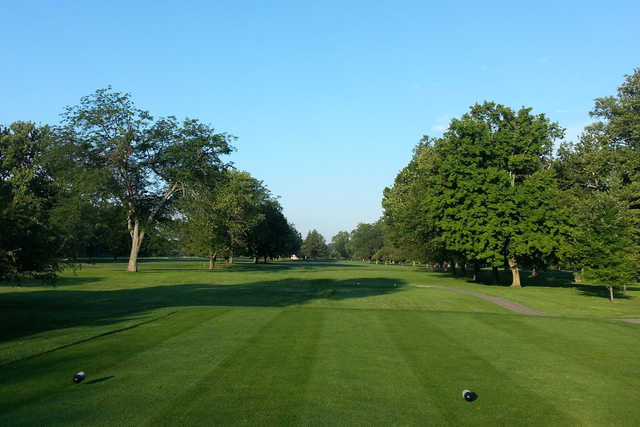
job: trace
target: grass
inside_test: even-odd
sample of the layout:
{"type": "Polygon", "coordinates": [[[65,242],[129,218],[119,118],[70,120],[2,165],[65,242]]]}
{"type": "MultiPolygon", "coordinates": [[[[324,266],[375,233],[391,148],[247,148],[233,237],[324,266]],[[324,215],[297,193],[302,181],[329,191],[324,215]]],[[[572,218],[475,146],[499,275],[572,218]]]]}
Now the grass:
{"type": "Polygon", "coordinates": [[[547,273],[522,290],[469,282],[465,279],[403,266],[364,265],[352,263],[291,263],[222,265],[215,273],[206,272],[202,261],[180,262],[163,261],[143,263],[138,274],[124,273],[124,265],[108,263],[84,266],[76,275],[68,271],[55,289],[32,283],[0,287],[0,425],[161,425],[222,424],[297,425],[301,424],[506,425],[636,425],[640,410],[635,402],[636,376],[640,369],[640,326],[611,320],[616,317],[640,317],[640,291],[635,288],[612,304],[594,288],[576,287],[561,273],[547,273]],[[512,299],[536,309],[559,315],[551,318],[530,317],[513,313],[479,298],[438,289],[415,288],[411,284],[433,284],[468,289],[512,299]],[[471,404],[460,398],[462,389],[473,389],[480,398],[471,404]],[[81,385],[72,385],[71,376],[82,369],[88,377],[81,385]]]}

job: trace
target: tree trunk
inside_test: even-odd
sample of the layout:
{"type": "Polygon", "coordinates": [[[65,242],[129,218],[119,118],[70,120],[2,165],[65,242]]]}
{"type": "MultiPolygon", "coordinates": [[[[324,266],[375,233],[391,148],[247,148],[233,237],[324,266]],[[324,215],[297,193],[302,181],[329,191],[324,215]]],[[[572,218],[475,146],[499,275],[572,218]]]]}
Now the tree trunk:
{"type": "Polygon", "coordinates": [[[495,284],[498,284],[499,282],[499,271],[498,267],[494,266],[493,265],[492,269],[494,281],[495,284]]]}
{"type": "Polygon", "coordinates": [[[474,267],[473,280],[475,282],[479,281],[480,270],[480,266],[479,262],[475,261],[474,263],[474,267]]]}
{"type": "Polygon", "coordinates": [[[144,231],[141,231],[139,225],[139,221],[135,219],[132,229],[130,230],[131,242],[131,248],[127,271],[130,272],[137,272],[137,260],[139,252],[144,236],[144,231]]]}
{"type": "Polygon", "coordinates": [[[623,294],[626,294],[627,290],[627,284],[624,284],[623,287],[623,294]]]}
{"type": "Polygon", "coordinates": [[[209,271],[213,271],[215,267],[216,254],[214,253],[210,253],[209,256],[209,271]]]}
{"type": "Polygon", "coordinates": [[[264,264],[267,264],[267,257],[265,254],[264,259],[264,264]]]}
{"type": "Polygon", "coordinates": [[[512,283],[510,287],[515,288],[521,288],[520,276],[518,267],[517,262],[515,259],[512,258],[508,260],[512,275],[512,283]]]}
{"type": "Polygon", "coordinates": [[[415,269],[416,265],[416,261],[414,259],[412,262],[412,265],[415,269]]]}
{"type": "Polygon", "coordinates": [[[614,298],[613,286],[610,286],[608,287],[609,291],[610,302],[613,302],[614,298]]]}
{"type": "Polygon", "coordinates": [[[253,259],[253,263],[256,264],[258,263],[258,259],[257,256],[254,256],[253,259]]]}
{"type": "Polygon", "coordinates": [[[229,264],[233,264],[233,255],[229,255],[228,262],[229,264]]]}
{"type": "Polygon", "coordinates": [[[533,267],[531,272],[530,277],[534,278],[538,277],[538,275],[536,267],[533,267]]]}

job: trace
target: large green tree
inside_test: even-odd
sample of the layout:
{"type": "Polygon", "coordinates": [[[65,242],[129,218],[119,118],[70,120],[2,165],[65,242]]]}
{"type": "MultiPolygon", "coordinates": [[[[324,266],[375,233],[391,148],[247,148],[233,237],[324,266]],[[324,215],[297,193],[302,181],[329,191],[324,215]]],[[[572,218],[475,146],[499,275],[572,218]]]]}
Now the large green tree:
{"type": "Polygon", "coordinates": [[[51,175],[43,163],[43,154],[50,142],[50,130],[47,126],[39,127],[30,122],[15,122],[7,127],[0,126],[0,231],[0,279],[14,279],[26,275],[39,276],[45,279],[53,279],[58,268],[57,258],[60,254],[60,233],[51,222],[50,213],[55,194],[55,189],[51,175]]]}
{"type": "Polygon", "coordinates": [[[564,130],[541,114],[533,115],[530,108],[523,108],[516,112],[500,104],[486,102],[471,107],[470,112],[457,119],[453,119],[443,137],[435,146],[437,158],[434,205],[440,234],[446,248],[459,254],[463,260],[497,266],[507,261],[512,273],[512,287],[521,287],[519,269],[523,260],[533,260],[541,252],[548,259],[560,250],[562,225],[540,217],[545,205],[555,205],[555,191],[553,178],[546,169],[550,167],[552,146],[555,139],[562,137],[564,130]],[[540,237],[552,236],[551,241],[540,237]]]}
{"type": "Polygon", "coordinates": [[[146,232],[153,228],[174,198],[186,188],[196,183],[215,186],[226,166],[220,157],[231,152],[230,142],[232,137],[225,133],[219,133],[209,126],[191,118],[179,123],[175,117],[160,118],[154,121],[149,112],[137,108],[129,95],[106,88],[82,98],[79,105],[68,107],[64,112],[62,125],[58,131],[59,149],[65,153],[73,153],[78,163],[87,165],[87,169],[98,171],[99,184],[105,194],[118,201],[126,213],[127,225],[131,240],[128,271],[137,272],[137,258],[146,232]]]}

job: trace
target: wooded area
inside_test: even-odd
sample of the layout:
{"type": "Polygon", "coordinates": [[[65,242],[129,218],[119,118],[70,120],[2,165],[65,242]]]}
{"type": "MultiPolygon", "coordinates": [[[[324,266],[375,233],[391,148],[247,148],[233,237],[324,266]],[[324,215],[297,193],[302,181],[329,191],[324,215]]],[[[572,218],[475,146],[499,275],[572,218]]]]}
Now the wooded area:
{"type": "Polygon", "coordinates": [[[530,108],[513,109],[491,102],[473,105],[462,117],[452,120],[441,138],[423,137],[416,147],[411,162],[398,173],[393,186],[384,190],[383,201],[384,215],[376,224],[361,224],[354,231],[337,233],[332,242],[336,257],[373,260],[426,262],[441,268],[472,265],[476,279],[480,267],[505,268],[512,272],[512,287],[521,287],[520,268],[527,268],[534,274],[550,266],[572,269],[578,273],[578,279],[607,286],[612,299],[614,289],[637,281],[639,232],[638,213],[640,193],[640,68],[627,77],[616,95],[597,99],[591,115],[596,121],[585,128],[577,142],[561,144],[554,156],[554,144],[564,136],[564,129],[541,114],[533,114],[530,108]],[[365,229],[377,229],[379,234],[366,237],[365,229]]]}
{"type": "Polygon", "coordinates": [[[24,276],[32,276],[52,281],[63,264],[80,258],[129,255],[128,271],[136,272],[138,255],[208,255],[213,269],[216,256],[223,256],[231,263],[235,253],[267,259],[296,252],[302,243],[299,234],[282,213],[282,208],[263,183],[246,172],[237,171],[224,158],[231,153],[234,137],[192,118],[179,122],[174,116],[154,120],[149,112],[137,108],[129,95],[106,88],[82,98],[79,104],[65,109],[62,122],[56,126],[39,126],[31,122],[16,122],[0,129],[0,258],[0,279],[18,279],[24,276]]]}
{"type": "Polygon", "coordinates": [[[81,99],[79,104],[65,109],[59,126],[40,126],[25,120],[0,129],[0,280],[29,275],[53,281],[62,261],[88,257],[129,255],[128,271],[136,272],[138,255],[207,255],[212,270],[219,256],[231,263],[235,255],[249,255],[256,261],[298,254],[307,258],[327,257],[370,261],[427,263],[444,268],[473,266],[475,278],[482,267],[510,269],[513,287],[521,287],[520,268],[527,268],[534,274],[553,265],[578,271],[578,278],[607,286],[613,299],[614,289],[637,281],[638,270],[640,162],[640,68],[628,75],[615,96],[597,98],[591,115],[596,121],[585,128],[577,141],[553,145],[564,137],[564,129],[544,114],[534,114],[531,108],[514,109],[492,102],[472,105],[468,113],[452,120],[441,138],[423,137],[414,149],[413,157],[383,194],[383,218],[372,224],[359,224],[355,230],[336,234],[329,245],[315,229],[304,240],[283,214],[281,205],[263,183],[246,172],[236,171],[225,157],[231,154],[234,137],[193,119],[155,118],[135,106],[130,96],[107,87],[81,99]]]}

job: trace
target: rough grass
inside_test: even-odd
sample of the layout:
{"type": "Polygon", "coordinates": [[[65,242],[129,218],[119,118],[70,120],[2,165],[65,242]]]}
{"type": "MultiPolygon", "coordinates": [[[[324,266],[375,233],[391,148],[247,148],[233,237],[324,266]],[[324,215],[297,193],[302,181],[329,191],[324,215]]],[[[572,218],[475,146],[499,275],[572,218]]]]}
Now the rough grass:
{"type": "Polygon", "coordinates": [[[637,374],[640,370],[640,326],[607,319],[614,317],[640,317],[639,291],[634,289],[611,305],[604,295],[571,285],[561,273],[543,275],[533,285],[520,290],[470,283],[466,279],[400,266],[381,266],[346,263],[287,263],[223,266],[213,274],[206,271],[202,262],[145,262],[137,274],[125,274],[123,264],[96,264],[66,275],[55,289],[24,282],[23,287],[0,286],[0,425],[154,425],[265,424],[538,425],[635,425],[640,413],[635,397],[637,374]],[[501,296],[558,316],[551,319],[518,315],[476,297],[435,289],[415,288],[411,284],[439,284],[501,296]],[[463,388],[473,389],[480,398],[468,404],[460,397],[463,388]],[[82,385],[72,385],[71,376],[81,369],[88,374],[82,385]]]}

